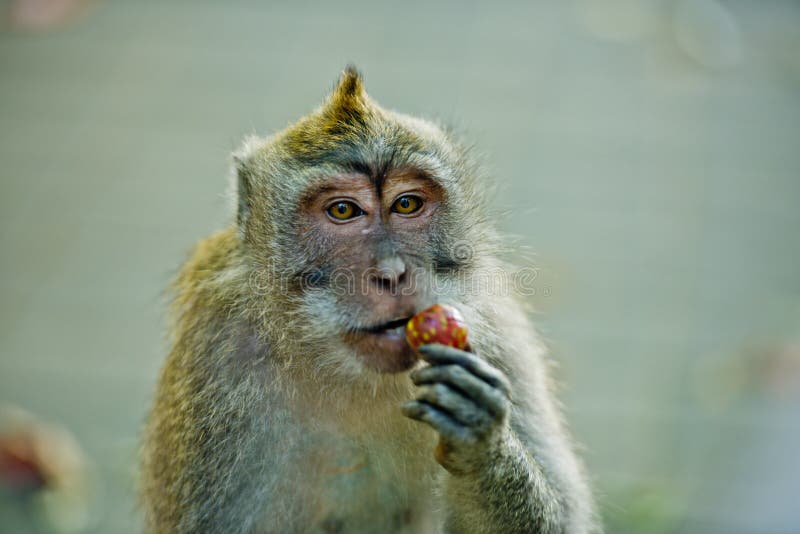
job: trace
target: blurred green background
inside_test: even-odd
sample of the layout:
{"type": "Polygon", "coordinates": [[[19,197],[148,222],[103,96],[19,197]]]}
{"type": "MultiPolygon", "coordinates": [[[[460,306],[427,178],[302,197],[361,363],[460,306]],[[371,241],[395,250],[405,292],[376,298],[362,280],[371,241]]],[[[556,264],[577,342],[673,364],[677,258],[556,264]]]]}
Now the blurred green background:
{"type": "Polygon", "coordinates": [[[800,46],[800,3],[794,1],[628,0],[542,2],[443,2],[71,1],[3,1],[0,59],[0,402],[21,407],[74,433],[90,462],[85,515],[44,521],[39,505],[0,492],[0,532],[65,530],[124,533],[140,530],[133,491],[137,437],[165,351],[162,290],[192,243],[229,221],[228,156],[245,134],[273,132],[317,106],[348,61],[363,70],[371,96],[388,107],[453,123],[486,154],[487,167],[500,186],[496,207],[510,210],[500,225],[536,254],[538,323],[560,364],[561,398],[593,480],[608,533],[800,533],[800,46]]]}

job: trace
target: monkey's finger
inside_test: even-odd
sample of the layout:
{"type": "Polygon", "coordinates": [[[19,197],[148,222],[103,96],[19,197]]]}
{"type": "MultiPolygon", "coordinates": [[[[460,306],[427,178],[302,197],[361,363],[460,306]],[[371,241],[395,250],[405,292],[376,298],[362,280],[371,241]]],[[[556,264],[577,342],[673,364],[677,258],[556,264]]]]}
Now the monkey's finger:
{"type": "Polygon", "coordinates": [[[503,392],[483,381],[467,371],[461,366],[452,364],[445,365],[428,366],[412,372],[410,376],[413,382],[417,385],[440,383],[445,383],[455,388],[479,406],[484,408],[494,417],[503,417],[508,412],[509,404],[509,399],[503,392]]]}
{"type": "Polygon", "coordinates": [[[422,386],[416,400],[423,401],[442,410],[453,417],[459,423],[480,431],[488,429],[491,425],[492,421],[486,411],[477,405],[469,398],[459,393],[456,389],[442,383],[433,383],[435,384],[422,386]]]}
{"type": "Polygon", "coordinates": [[[459,365],[466,369],[476,376],[493,386],[499,389],[508,396],[510,396],[511,390],[510,383],[503,373],[491,365],[474,354],[451,347],[438,344],[428,344],[420,347],[419,350],[425,360],[434,365],[451,364],[459,365]]]}
{"type": "Polygon", "coordinates": [[[402,413],[406,416],[429,425],[446,438],[466,442],[475,441],[474,435],[470,432],[468,428],[460,424],[443,411],[423,401],[412,400],[407,402],[402,405],[402,413]]]}

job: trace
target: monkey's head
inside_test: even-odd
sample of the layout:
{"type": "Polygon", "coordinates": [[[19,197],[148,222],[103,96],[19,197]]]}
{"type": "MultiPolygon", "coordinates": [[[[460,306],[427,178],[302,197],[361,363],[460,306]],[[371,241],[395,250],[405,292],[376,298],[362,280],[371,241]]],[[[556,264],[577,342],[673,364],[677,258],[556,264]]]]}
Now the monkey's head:
{"type": "Polygon", "coordinates": [[[362,374],[367,370],[392,373],[409,369],[416,360],[404,339],[404,325],[413,314],[438,301],[466,307],[463,288],[456,282],[477,268],[483,251],[476,244],[487,242],[485,194],[478,186],[473,165],[469,164],[464,150],[443,130],[431,123],[380,108],[366,93],[359,73],[349,66],[324,104],[310,115],[267,139],[250,139],[236,156],[239,235],[249,271],[251,307],[270,339],[281,339],[276,345],[294,344],[296,349],[312,358],[319,369],[352,375],[362,374]]]}

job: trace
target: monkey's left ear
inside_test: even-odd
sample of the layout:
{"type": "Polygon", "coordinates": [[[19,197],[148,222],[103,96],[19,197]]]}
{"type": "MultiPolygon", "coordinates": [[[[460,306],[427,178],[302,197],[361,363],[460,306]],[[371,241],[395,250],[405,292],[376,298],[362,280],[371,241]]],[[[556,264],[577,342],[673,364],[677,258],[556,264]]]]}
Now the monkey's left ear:
{"type": "Polygon", "coordinates": [[[248,136],[241,147],[231,155],[234,165],[237,208],[237,223],[240,228],[244,228],[245,224],[249,218],[252,205],[253,185],[253,181],[250,162],[251,156],[255,151],[262,141],[257,136],[248,136]]]}
{"type": "Polygon", "coordinates": [[[237,160],[236,167],[236,189],[237,203],[237,223],[240,228],[243,228],[249,218],[251,209],[251,200],[252,188],[248,172],[237,160]]]}

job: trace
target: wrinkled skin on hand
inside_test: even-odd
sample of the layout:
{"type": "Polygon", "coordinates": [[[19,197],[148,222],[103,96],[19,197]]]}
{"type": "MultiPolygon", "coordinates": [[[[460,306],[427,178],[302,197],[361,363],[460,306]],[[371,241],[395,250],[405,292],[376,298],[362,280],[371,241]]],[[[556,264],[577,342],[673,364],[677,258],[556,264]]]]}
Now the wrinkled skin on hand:
{"type": "Polygon", "coordinates": [[[509,416],[511,387],[508,380],[502,372],[470,352],[438,344],[420,346],[419,353],[430,365],[411,373],[411,379],[419,388],[419,397],[403,404],[402,411],[406,416],[429,425],[439,433],[440,440],[435,452],[436,460],[453,475],[472,473],[480,470],[485,459],[493,457],[495,452],[506,444],[510,436],[509,416]]]}

